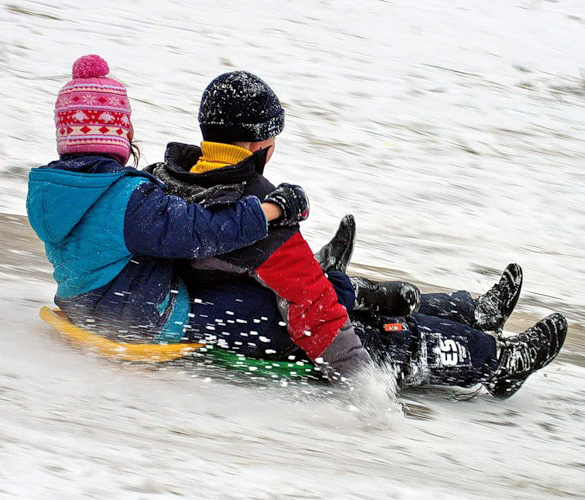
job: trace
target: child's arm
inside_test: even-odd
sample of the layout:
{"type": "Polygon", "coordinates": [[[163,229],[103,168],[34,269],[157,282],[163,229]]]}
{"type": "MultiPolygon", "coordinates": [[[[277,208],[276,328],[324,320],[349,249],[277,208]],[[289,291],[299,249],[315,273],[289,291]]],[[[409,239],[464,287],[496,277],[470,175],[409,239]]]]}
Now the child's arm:
{"type": "Polygon", "coordinates": [[[252,244],[268,235],[267,220],[258,198],[251,196],[245,197],[233,204],[208,210],[196,204],[190,204],[175,196],[166,195],[157,185],[145,181],[131,195],[126,209],[124,225],[124,237],[127,248],[133,253],[158,257],[188,259],[207,257],[232,251],[252,244]]]}
{"type": "MultiPolygon", "coordinates": [[[[232,203],[211,208],[206,208],[194,203],[189,203],[178,197],[165,194],[159,186],[144,181],[131,195],[125,212],[124,235],[127,248],[133,253],[169,258],[194,259],[223,254],[252,244],[266,237],[268,233],[268,222],[277,219],[281,219],[284,213],[288,214],[286,224],[292,224],[306,218],[306,214],[299,209],[298,198],[276,202],[269,201],[262,203],[256,196],[246,196],[232,203]]],[[[297,185],[292,188],[300,189],[297,185]]]]}
{"type": "Polygon", "coordinates": [[[323,370],[332,378],[351,375],[371,361],[370,357],[352,327],[346,310],[339,302],[333,287],[316,261],[310,248],[300,233],[296,233],[271,254],[267,260],[253,270],[253,274],[267,287],[274,291],[277,296],[287,302],[285,314],[289,333],[293,341],[306,352],[309,357],[318,364],[325,364],[323,370]]]}

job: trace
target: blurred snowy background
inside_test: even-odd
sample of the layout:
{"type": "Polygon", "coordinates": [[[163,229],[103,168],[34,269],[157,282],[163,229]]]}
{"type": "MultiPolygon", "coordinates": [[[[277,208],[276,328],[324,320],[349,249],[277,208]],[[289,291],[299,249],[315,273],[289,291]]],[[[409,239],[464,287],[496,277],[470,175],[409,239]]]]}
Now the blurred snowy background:
{"type": "Polygon", "coordinates": [[[280,498],[365,497],[425,498],[429,496],[545,498],[582,495],[585,490],[583,361],[585,290],[585,3],[581,0],[380,0],[216,1],[140,0],[87,2],[0,0],[0,225],[4,254],[0,261],[0,450],[0,494],[30,498],[172,496],[280,498]],[[329,238],[343,213],[355,214],[359,233],[352,272],[408,278],[428,289],[433,285],[479,293],[489,288],[509,261],[522,264],[526,285],[510,330],[517,331],[554,309],[566,314],[572,326],[565,354],[543,374],[535,375],[518,395],[503,405],[482,395],[470,404],[431,398],[432,418],[371,429],[339,403],[302,397],[302,392],[241,388],[172,371],[146,373],[81,355],[47,336],[36,315],[39,305],[50,303],[54,289],[38,243],[29,235],[23,217],[28,169],[55,159],[53,108],[56,92],[68,80],[74,59],[88,53],[98,53],[110,63],[111,75],[128,85],[137,137],[141,142],[144,164],[161,160],[167,141],[199,142],[197,112],[200,95],[209,81],[222,72],[243,69],[259,74],[277,92],[287,112],[287,125],[265,174],[275,183],[286,181],[301,184],[311,197],[312,213],[302,230],[315,250],[329,238]]]}

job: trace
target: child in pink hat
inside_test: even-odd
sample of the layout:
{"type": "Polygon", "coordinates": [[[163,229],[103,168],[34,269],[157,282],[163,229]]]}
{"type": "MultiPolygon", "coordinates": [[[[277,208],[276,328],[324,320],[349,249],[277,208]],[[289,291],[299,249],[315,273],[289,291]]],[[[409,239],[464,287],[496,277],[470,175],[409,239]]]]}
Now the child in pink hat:
{"type": "Polygon", "coordinates": [[[101,153],[113,156],[123,165],[127,164],[131,151],[130,143],[132,130],[131,119],[131,109],[125,86],[108,76],[109,68],[106,61],[97,55],[88,55],[77,60],[72,67],[73,80],[67,83],[59,92],[55,107],[55,116],[57,147],[59,155],[82,153],[101,153]]]}
{"type": "Polygon", "coordinates": [[[72,78],[59,92],[55,108],[58,159],[44,166],[32,169],[29,175],[27,208],[30,224],[43,242],[57,282],[55,302],[73,323],[125,342],[179,342],[190,322],[192,298],[176,269],[175,260],[205,258],[250,245],[268,235],[268,222],[287,214],[289,223],[295,223],[305,216],[306,198],[301,208],[297,197],[304,195],[298,186],[294,196],[286,196],[288,187],[281,187],[279,202],[266,202],[255,196],[248,196],[231,205],[209,208],[168,195],[163,184],[149,174],[126,165],[132,151],[131,109],[125,86],[108,76],[107,62],[97,55],[88,55],[77,60],[73,65],[72,78]]]}

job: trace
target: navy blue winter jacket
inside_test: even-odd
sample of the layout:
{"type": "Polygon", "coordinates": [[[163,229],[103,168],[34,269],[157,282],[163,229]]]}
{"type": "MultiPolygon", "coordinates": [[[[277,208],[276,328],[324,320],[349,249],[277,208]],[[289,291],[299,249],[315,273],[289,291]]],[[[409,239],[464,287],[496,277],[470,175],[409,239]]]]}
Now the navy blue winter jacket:
{"type": "Polygon", "coordinates": [[[32,169],[29,176],[27,211],[31,225],[45,245],[47,256],[54,268],[54,277],[58,285],[55,302],[76,323],[124,341],[177,341],[181,339],[184,325],[188,322],[189,297],[186,287],[174,268],[173,259],[196,259],[226,253],[251,244],[267,236],[267,223],[258,197],[247,196],[228,206],[207,204],[205,208],[164,193],[162,183],[150,175],[122,165],[110,157],[85,155],[64,157],[44,167],[32,169]]]}

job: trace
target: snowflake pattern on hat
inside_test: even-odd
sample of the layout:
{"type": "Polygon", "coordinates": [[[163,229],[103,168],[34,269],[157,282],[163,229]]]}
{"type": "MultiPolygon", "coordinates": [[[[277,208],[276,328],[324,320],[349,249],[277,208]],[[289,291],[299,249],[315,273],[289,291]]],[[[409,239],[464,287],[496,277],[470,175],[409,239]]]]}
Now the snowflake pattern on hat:
{"type": "Polygon", "coordinates": [[[84,121],[87,117],[87,115],[82,111],[81,110],[77,110],[72,116],[73,119],[79,122],[80,122],[84,121]]]}
{"type": "Polygon", "coordinates": [[[59,155],[74,154],[106,154],[117,158],[124,166],[130,155],[130,143],[129,139],[131,110],[125,87],[115,80],[106,76],[109,70],[106,62],[97,55],[83,56],[75,62],[73,68],[74,79],[69,82],[60,90],[55,107],[55,116],[57,147],[59,155]]]}

